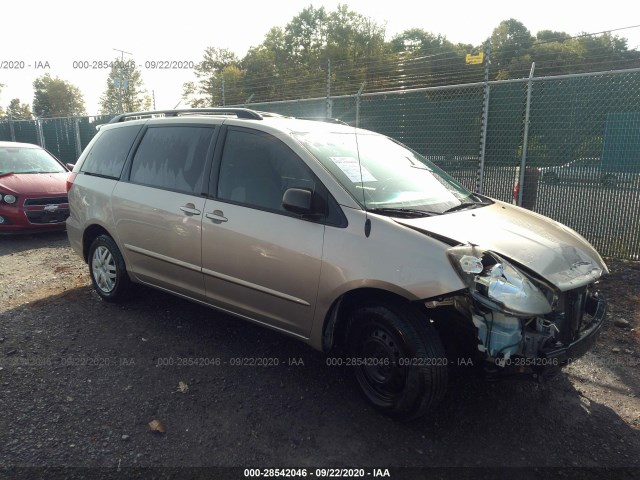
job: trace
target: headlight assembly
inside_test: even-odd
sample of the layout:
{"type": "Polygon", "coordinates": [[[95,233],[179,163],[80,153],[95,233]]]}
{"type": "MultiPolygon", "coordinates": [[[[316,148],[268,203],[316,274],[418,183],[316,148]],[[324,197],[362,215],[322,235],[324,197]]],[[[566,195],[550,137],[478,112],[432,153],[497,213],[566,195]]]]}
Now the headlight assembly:
{"type": "Polygon", "coordinates": [[[451,260],[458,273],[469,288],[473,298],[490,309],[497,309],[519,316],[531,316],[544,315],[552,311],[552,305],[544,293],[523,273],[506,260],[493,252],[483,250],[477,247],[464,246],[451,248],[448,252],[451,260]]]}

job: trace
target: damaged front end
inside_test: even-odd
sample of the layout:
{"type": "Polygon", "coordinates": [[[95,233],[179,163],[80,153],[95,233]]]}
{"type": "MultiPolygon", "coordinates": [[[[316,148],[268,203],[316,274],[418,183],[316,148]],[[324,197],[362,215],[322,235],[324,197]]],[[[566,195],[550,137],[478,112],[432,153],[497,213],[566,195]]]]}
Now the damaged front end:
{"type": "Polygon", "coordinates": [[[595,266],[585,278],[585,282],[569,290],[563,291],[533,273],[526,272],[495,252],[483,250],[472,246],[451,247],[449,254],[452,264],[467,286],[468,291],[449,300],[460,314],[472,322],[477,335],[477,348],[484,360],[484,371],[490,378],[516,374],[531,374],[535,379],[554,372],[560,367],[583,355],[594,343],[602,327],[606,312],[606,301],[595,289],[594,278],[599,278],[602,273],[595,266]]]}

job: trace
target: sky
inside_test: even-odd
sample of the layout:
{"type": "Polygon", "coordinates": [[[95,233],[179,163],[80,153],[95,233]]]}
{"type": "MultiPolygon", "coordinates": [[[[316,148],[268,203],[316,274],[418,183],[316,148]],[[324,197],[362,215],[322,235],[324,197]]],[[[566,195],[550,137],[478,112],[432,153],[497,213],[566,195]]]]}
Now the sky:
{"type": "MultiPolygon", "coordinates": [[[[105,89],[108,69],[74,69],[74,61],[109,61],[121,54],[113,49],[125,50],[124,60],[134,59],[140,68],[146,89],[154,93],[157,109],[174,108],[180,103],[183,83],[195,78],[190,70],[158,70],[144,68],[146,61],[200,61],[206,46],[231,49],[241,59],[250,47],[259,45],[270,28],[277,26],[283,27],[308,5],[334,10],[339,3],[385,26],[387,39],[409,28],[420,28],[435,34],[441,34],[454,43],[481,44],[502,20],[516,17],[534,34],[543,29],[562,31],[572,34],[601,32],[640,24],[640,2],[632,0],[610,0],[603,2],[552,0],[525,2],[514,0],[487,0],[483,2],[462,0],[440,2],[397,0],[341,0],[290,1],[274,0],[217,1],[183,0],[168,3],[143,0],[110,0],[103,2],[67,0],[9,0],[2,5],[2,22],[0,26],[0,83],[5,85],[0,94],[0,105],[6,108],[13,97],[31,105],[33,98],[32,80],[46,73],[57,76],[78,86],[84,95],[87,114],[99,114],[99,98],[105,89]],[[7,68],[11,63],[25,68],[7,68]]],[[[640,27],[614,32],[628,39],[629,48],[640,48],[640,27]]]]}

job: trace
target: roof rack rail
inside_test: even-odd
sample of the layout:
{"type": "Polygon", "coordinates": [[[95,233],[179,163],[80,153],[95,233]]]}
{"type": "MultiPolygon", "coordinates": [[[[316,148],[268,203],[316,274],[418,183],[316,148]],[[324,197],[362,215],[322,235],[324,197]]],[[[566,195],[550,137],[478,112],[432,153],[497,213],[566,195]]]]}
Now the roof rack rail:
{"type": "Polygon", "coordinates": [[[134,117],[150,117],[156,115],[163,115],[166,117],[176,117],[182,114],[234,114],[239,118],[247,119],[262,120],[264,117],[254,110],[243,108],[191,108],[187,109],[177,109],[165,110],[147,111],[133,112],[116,115],[109,123],[118,123],[134,117]]]}
{"type": "Polygon", "coordinates": [[[327,123],[346,125],[348,126],[349,124],[341,120],[336,118],[324,117],[295,117],[302,120],[304,120],[319,121],[327,123]]]}

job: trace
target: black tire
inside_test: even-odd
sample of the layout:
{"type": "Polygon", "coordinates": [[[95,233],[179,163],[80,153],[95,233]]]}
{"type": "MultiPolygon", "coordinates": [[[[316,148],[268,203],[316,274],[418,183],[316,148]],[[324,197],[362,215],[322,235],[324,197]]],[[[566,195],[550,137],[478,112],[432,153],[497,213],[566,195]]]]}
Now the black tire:
{"type": "Polygon", "coordinates": [[[102,234],[95,238],[90,247],[88,258],[89,270],[93,286],[102,299],[109,302],[119,303],[128,299],[131,293],[132,285],[128,275],[123,257],[114,240],[110,236],[102,234]]]}
{"type": "Polygon", "coordinates": [[[403,420],[409,420],[422,416],[439,402],[446,392],[448,372],[446,354],[437,332],[429,322],[428,318],[409,305],[391,303],[371,302],[360,306],[353,311],[348,332],[347,347],[349,359],[356,359],[355,376],[359,386],[366,399],[377,409],[386,415],[403,420]]]}

